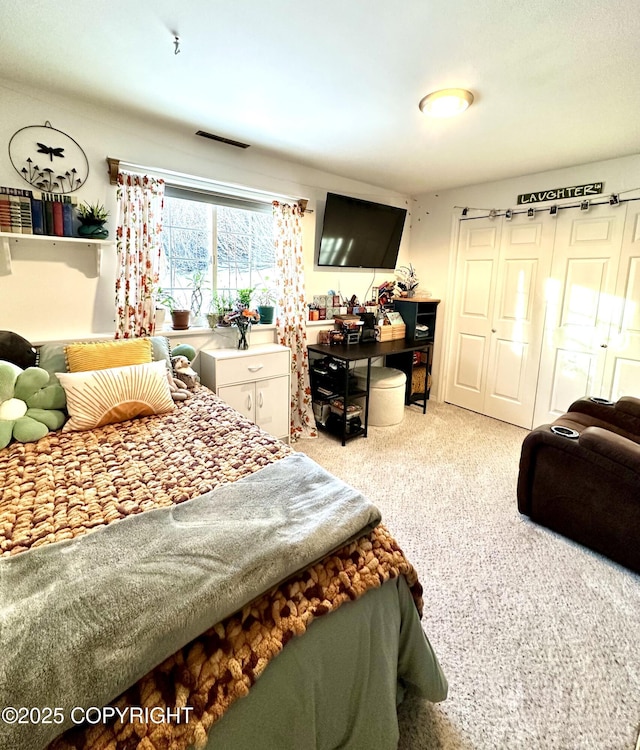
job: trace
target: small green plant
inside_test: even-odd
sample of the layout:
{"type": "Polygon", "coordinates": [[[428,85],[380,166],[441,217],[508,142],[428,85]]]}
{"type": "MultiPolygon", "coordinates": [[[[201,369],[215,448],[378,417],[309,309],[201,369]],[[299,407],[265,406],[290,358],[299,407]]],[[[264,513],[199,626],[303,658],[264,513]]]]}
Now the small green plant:
{"type": "Polygon", "coordinates": [[[91,204],[85,201],[77,207],[77,212],[79,217],[82,221],[99,223],[100,222],[105,222],[109,216],[109,212],[105,209],[104,205],[99,203],[91,204]]]}
{"type": "Polygon", "coordinates": [[[248,308],[251,304],[252,295],[255,289],[251,288],[244,288],[238,290],[237,293],[238,302],[243,306],[248,308]]]}
{"type": "Polygon", "coordinates": [[[174,296],[160,287],[158,287],[154,295],[156,306],[167,308],[171,312],[178,310],[179,311],[184,311],[189,309],[184,302],[184,294],[182,291],[178,296],[174,296]]]}
{"type": "Polygon", "coordinates": [[[221,316],[225,311],[233,310],[233,298],[229,295],[220,295],[216,293],[213,295],[211,303],[211,311],[221,316]]]}
{"type": "Polygon", "coordinates": [[[188,277],[191,287],[191,310],[195,316],[199,316],[201,314],[203,298],[202,294],[202,290],[208,288],[209,284],[209,280],[206,274],[206,270],[194,270],[188,277]]]}
{"type": "Polygon", "coordinates": [[[177,309],[178,305],[176,299],[169,293],[165,291],[160,287],[158,287],[155,293],[155,300],[156,306],[162,307],[170,310],[177,309]]]}
{"type": "Polygon", "coordinates": [[[274,289],[265,286],[255,291],[253,298],[256,305],[259,306],[273,306],[276,302],[276,293],[274,289]]]}

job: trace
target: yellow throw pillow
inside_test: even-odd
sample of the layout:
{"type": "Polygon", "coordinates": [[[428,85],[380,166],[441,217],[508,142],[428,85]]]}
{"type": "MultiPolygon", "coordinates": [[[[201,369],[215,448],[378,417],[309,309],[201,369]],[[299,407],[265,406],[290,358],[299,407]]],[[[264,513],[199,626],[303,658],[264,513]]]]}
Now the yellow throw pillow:
{"type": "Polygon", "coordinates": [[[175,406],[168,383],[166,365],[163,360],[150,363],[85,372],[69,373],[56,373],[66,393],[67,408],[70,417],[62,431],[86,430],[143,416],[166,413],[173,410],[175,406]]]}
{"type": "Polygon", "coordinates": [[[81,372],[148,363],[153,362],[152,344],[149,338],[85,343],[70,344],[65,347],[68,372],[81,372]]]}

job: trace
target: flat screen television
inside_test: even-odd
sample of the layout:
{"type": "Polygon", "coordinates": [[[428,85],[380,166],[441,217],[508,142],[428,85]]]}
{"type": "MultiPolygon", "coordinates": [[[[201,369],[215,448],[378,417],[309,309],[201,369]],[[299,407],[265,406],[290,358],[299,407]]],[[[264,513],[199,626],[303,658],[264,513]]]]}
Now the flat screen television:
{"type": "Polygon", "coordinates": [[[406,215],[406,209],[386,205],[328,192],[325,210],[318,259],[318,266],[327,266],[349,268],[391,269],[395,268],[406,215]]]}

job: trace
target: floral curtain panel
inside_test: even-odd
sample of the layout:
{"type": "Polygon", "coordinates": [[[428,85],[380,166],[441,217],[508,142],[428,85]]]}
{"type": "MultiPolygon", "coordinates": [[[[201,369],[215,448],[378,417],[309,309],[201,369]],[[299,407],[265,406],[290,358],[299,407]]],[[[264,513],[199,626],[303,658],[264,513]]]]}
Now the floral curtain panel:
{"type": "Polygon", "coordinates": [[[292,353],[291,412],[290,441],[295,442],[301,438],[316,438],[317,434],[312,406],[306,336],[305,303],[305,290],[303,264],[302,233],[302,211],[297,204],[290,205],[273,202],[275,255],[276,265],[278,270],[276,288],[278,299],[278,314],[276,322],[279,343],[290,348],[292,353]]]}
{"type": "Polygon", "coordinates": [[[129,338],[152,335],[155,329],[155,309],[153,291],[158,282],[159,263],[161,250],[162,212],[164,196],[164,180],[122,172],[118,176],[117,198],[118,204],[116,292],[116,338],[129,338]]]}

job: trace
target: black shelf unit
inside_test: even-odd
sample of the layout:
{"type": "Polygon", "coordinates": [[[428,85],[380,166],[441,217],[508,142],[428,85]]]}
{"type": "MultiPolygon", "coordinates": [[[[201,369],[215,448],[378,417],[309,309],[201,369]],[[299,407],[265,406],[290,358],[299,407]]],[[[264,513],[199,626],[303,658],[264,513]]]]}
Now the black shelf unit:
{"type": "Polygon", "coordinates": [[[343,447],[350,438],[367,435],[368,391],[358,388],[356,379],[351,372],[355,363],[328,355],[320,356],[310,356],[310,383],[314,408],[328,403],[333,399],[340,398],[345,405],[353,404],[356,399],[364,401],[364,408],[359,415],[350,417],[346,409],[342,409],[342,414],[337,414],[329,408],[328,418],[324,421],[316,416],[316,425],[318,429],[327,431],[341,438],[343,447]]]}
{"type": "Polygon", "coordinates": [[[424,345],[421,351],[409,352],[404,352],[387,356],[386,365],[403,371],[407,377],[406,381],[405,404],[410,405],[414,404],[421,406],[425,412],[430,393],[430,384],[436,326],[437,306],[441,300],[410,298],[395,301],[394,310],[400,313],[406,326],[406,340],[411,343],[424,345]],[[426,326],[429,330],[424,333],[420,326],[426,326]]]}

